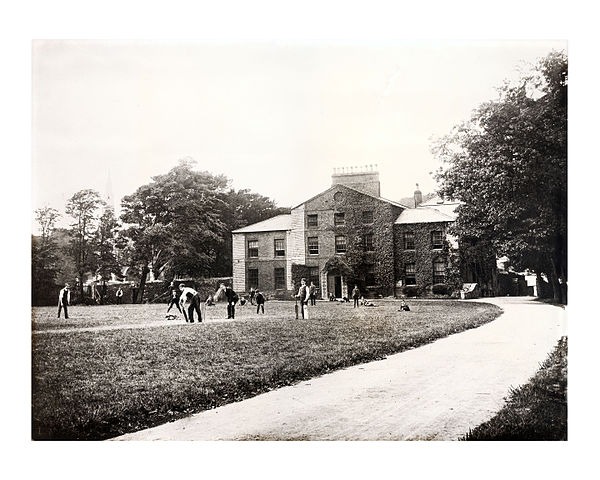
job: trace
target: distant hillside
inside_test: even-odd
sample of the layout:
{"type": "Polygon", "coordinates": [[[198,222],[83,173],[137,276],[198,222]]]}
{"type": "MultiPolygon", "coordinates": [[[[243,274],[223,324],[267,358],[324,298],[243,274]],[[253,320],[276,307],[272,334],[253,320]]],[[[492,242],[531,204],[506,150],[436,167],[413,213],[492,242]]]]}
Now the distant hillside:
{"type": "MultiPolygon", "coordinates": [[[[411,197],[405,197],[398,200],[398,202],[411,208],[415,208],[414,200],[414,196],[409,196],[411,197]]],[[[437,195],[434,193],[425,193],[427,194],[423,194],[423,202],[427,201],[435,197],[437,195]]]]}

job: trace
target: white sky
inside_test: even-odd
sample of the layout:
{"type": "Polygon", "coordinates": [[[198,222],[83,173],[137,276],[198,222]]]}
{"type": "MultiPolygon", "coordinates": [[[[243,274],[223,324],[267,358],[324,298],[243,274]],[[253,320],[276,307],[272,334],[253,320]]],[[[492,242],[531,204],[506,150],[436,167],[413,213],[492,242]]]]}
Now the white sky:
{"type": "MultiPolygon", "coordinates": [[[[417,182],[425,193],[435,189],[430,173],[440,166],[430,152],[431,137],[445,135],[483,101],[496,97],[495,89],[507,77],[514,77],[523,61],[533,62],[553,49],[566,49],[566,42],[535,41],[471,42],[408,42],[392,44],[274,43],[227,44],[156,42],[36,41],[33,47],[33,208],[49,205],[63,213],[66,200],[79,189],[92,188],[106,194],[109,171],[115,203],[158,174],[165,173],[183,157],[194,157],[200,169],[227,175],[235,188],[246,188],[274,199],[280,206],[293,206],[329,187],[333,167],[378,164],[382,196],[395,200],[411,195],[417,182]]],[[[63,226],[70,220],[63,216],[63,226]]]]}

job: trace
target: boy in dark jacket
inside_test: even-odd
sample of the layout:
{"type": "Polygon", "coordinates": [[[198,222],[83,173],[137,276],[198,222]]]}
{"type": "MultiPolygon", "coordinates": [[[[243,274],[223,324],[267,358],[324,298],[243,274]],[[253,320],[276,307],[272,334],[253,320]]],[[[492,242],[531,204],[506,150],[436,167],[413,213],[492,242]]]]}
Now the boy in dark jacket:
{"type": "Polygon", "coordinates": [[[228,319],[235,319],[235,306],[239,299],[239,297],[237,294],[230,286],[226,286],[225,290],[225,294],[227,299],[227,309],[228,319]]]}
{"type": "Polygon", "coordinates": [[[257,290],[255,293],[255,299],[257,307],[257,313],[258,315],[260,309],[262,309],[262,313],[264,314],[264,309],[265,297],[261,292],[257,290]]]}

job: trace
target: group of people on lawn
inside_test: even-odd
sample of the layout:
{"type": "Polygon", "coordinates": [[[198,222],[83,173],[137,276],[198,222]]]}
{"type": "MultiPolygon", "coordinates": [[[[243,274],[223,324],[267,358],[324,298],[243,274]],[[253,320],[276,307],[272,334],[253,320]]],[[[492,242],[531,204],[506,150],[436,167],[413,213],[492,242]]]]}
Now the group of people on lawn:
{"type": "MultiPolygon", "coordinates": [[[[182,283],[177,288],[172,281],[170,287],[170,299],[166,314],[167,319],[175,318],[169,313],[174,305],[184,316],[186,322],[194,323],[194,311],[197,315],[198,322],[202,322],[201,304],[203,303],[198,292],[182,283]]],[[[215,295],[209,295],[204,302],[208,306],[214,305],[214,301],[224,293],[227,301],[227,319],[235,319],[235,307],[238,302],[242,305],[246,304],[246,299],[240,297],[229,285],[221,284],[215,295]]],[[[308,319],[308,305],[315,306],[317,289],[313,282],[307,285],[306,279],[302,277],[300,286],[295,298],[300,301],[300,312],[303,319],[308,319]]],[[[65,318],[69,318],[67,308],[70,303],[70,285],[65,283],[65,287],[59,291],[58,318],[60,318],[61,310],[64,310],[65,318]]],[[[257,289],[251,288],[249,298],[251,305],[257,305],[257,314],[264,313],[265,295],[257,289]]],[[[352,293],[355,309],[360,305],[369,306],[375,306],[375,304],[361,296],[358,286],[354,286],[352,293]]],[[[116,294],[118,304],[120,304],[123,293],[120,287],[116,294]]],[[[401,309],[405,311],[410,310],[403,299],[401,309]]]]}

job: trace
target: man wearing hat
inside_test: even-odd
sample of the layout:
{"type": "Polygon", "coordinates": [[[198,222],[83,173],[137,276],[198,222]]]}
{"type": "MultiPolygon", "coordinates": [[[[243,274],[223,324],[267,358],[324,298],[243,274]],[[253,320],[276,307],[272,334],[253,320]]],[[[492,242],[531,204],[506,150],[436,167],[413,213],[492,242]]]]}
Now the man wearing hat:
{"type": "Polygon", "coordinates": [[[67,307],[70,303],[70,287],[68,283],[66,283],[64,288],[60,290],[59,294],[58,303],[58,317],[60,319],[61,309],[64,308],[65,319],[69,319],[67,307]]]}

